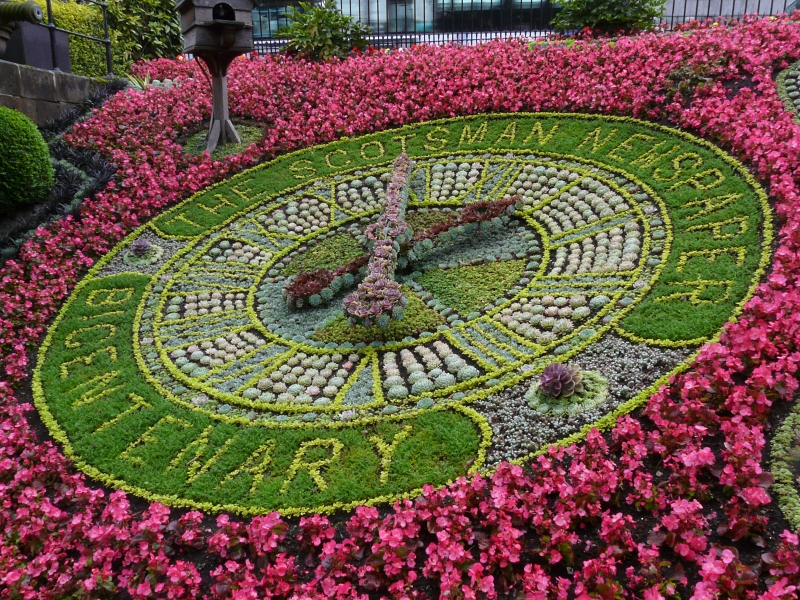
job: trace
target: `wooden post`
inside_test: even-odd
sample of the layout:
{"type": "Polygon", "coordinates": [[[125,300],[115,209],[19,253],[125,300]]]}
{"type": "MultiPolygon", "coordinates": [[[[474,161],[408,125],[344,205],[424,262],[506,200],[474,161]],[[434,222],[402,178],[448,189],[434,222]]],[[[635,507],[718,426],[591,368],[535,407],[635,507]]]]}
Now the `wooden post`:
{"type": "Polygon", "coordinates": [[[207,152],[212,153],[220,145],[231,143],[241,144],[241,139],[230,119],[229,111],[227,82],[228,68],[234,57],[219,57],[206,55],[201,57],[207,65],[212,78],[213,110],[207,140],[207,152]]]}

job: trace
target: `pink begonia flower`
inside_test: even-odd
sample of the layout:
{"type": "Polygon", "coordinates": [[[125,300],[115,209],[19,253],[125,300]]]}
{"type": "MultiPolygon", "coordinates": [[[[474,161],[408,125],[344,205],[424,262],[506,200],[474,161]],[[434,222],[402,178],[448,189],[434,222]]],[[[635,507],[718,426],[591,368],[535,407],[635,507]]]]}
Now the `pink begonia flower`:
{"type": "Polygon", "coordinates": [[[644,590],[643,595],[643,600],[665,600],[664,596],[663,596],[659,590],[658,585],[655,585],[651,587],[644,590]]]}
{"type": "Polygon", "coordinates": [[[785,543],[796,546],[800,545],[800,537],[795,533],[786,530],[780,534],[780,537],[785,543]]]}

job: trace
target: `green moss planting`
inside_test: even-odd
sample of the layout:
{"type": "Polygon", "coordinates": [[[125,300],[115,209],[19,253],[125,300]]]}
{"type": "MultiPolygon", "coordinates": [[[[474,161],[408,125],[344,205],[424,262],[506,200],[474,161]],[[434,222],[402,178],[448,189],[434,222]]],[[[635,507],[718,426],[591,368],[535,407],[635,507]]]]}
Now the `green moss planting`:
{"type": "Polygon", "coordinates": [[[500,297],[521,278],[525,270],[525,260],[516,260],[459,267],[451,269],[435,269],[427,272],[418,278],[418,282],[438,299],[465,315],[480,310],[500,297]]]}
{"type": "MultiPolygon", "coordinates": [[[[244,125],[237,125],[236,128],[242,141],[241,145],[232,143],[223,145],[217,147],[212,154],[212,158],[218,159],[237,154],[241,152],[252,144],[260,141],[263,137],[263,128],[259,127],[244,125]]],[[[188,155],[196,156],[205,152],[207,144],[207,131],[204,130],[190,137],[184,146],[184,150],[188,155]]]]}
{"type": "Polygon", "coordinates": [[[283,269],[282,274],[289,276],[304,272],[310,272],[322,269],[334,270],[339,267],[348,264],[355,259],[365,254],[365,249],[351,234],[341,233],[309,246],[306,252],[297,256],[283,269]]]}
{"type": "Polygon", "coordinates": [[[426,331],[431,332],[436,330],[438,326],[446,322],[444,317],[424,304],[420,298],[410,289],[406,287],[404,291],[408,300],[408,305],[405,309],[404,319],[391,321],[387,327],[383,328],[376,325],[369,327],[358,325],[350,325],[343,315],[338,316],[330,323],[319,329],[314,335],[314,339],[324,342],[330,342],[369,343],[373,341],[398,341],[409,336],[415,337],[426,331]]]}

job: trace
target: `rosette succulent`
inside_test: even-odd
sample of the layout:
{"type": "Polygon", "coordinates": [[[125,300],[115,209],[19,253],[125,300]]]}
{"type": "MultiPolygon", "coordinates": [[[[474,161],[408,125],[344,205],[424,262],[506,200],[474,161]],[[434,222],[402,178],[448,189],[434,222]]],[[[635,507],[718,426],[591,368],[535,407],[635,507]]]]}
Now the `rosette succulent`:
{"type": "Polygon", "coordinates": [[[583,378],[579,369],[575,366],[558,363],[552,363],[545,368],[540,377],[540,384],[539,389],[545,395],[554,398],[563,398],[570,397],[575,394],[579,394],[584,391],[583,378]]]}
{"type": "Polygon", "coordinates": [[[140,258],[144,258],[150,253],[152,249],[152,245],[147,239],[143,238],[138,238],[131,244],[130,249],[130,253],[133,257],[140,258]]]}
{"type": "Polygon", "coordinates": [[[122,257],[125,264],[138,267],[153,264],[159,260],[163,255],[163,248],[152,243],[148,240],[144,238],[139,238],[132,242],[122,257]]]}

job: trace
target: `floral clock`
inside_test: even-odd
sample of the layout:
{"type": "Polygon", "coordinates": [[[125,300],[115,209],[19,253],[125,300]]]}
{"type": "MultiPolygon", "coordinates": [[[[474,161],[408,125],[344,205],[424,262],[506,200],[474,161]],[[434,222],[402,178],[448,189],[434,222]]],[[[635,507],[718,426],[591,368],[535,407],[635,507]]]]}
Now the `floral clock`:
{"type": "Polygon", "coordinates": [[[337,142],[285,156],[203,191],[134,232],[90,272],[63,309],[42,347],[34,381],[36,403],[51,431],[84,471],[108,484],[172,505],[253,514],[279,510],[287,514],[328,511],[416,494],[425,484],[442,485],[475,470],[490,470],[503,460],[520,461],[552,443],[567,443],[635,408],[737,314],[769,261],[772,222],[764,193],[737,162],[710,144],[682,133],[631,119],[562,114],[487,115],[428,123],[337,142]],[[548,386],[571,393],[546,393],[541,375],[548,368],[548,386]]]}

